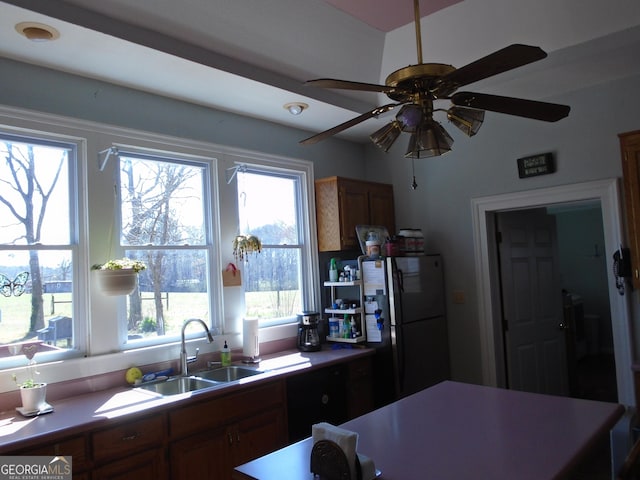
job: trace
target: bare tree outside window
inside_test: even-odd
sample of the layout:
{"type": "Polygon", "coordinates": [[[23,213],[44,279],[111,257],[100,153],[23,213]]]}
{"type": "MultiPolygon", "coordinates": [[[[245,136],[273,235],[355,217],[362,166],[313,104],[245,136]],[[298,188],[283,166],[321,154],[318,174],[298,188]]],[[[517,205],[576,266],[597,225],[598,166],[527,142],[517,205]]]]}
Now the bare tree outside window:
{"type": "Polygon", "coordinates": [[[120,156],[121,219],[121,242],[128,256],[143,260],[148,268],[140,274],[139,288],[129,296],[127,326],[130,341],[151,335],[161,336],[177,333],[183,319],[191,315],[200,318],[208,315],[207,299],[208,281],[207,241],[204,202],[206,198],[204,188],[206,171],[203,166],[167,159],[154,159],[125,155],[120,156]]]}
{"type": "Polygon", "coordinates": [[[238,185],[239,225],[242,234],[252,234],[258,236],[262,243],[262,253],[250,257],[242,267],[244,271],[244,286],[247,315],[257,317],[262,321],[291,318],[302,310],[302,253],[300,211],[298,203],[300,192],[300,181],[297,175],[291,174],[287,175],[256,167],[237,172],[238,185]]]}
{"type": "MultiPolygon", "coordinates": [[[[71,279],[72,256],[70,251],[71,237],[69,174],[69,153],[74,150],[68,145],[57,145],[50,142],[24,141],[5,136],[0,145],[0,272],[14,283],[21,271],[28,272],[28,280],[19,298],[6,298],[0,306],[2,312],[3,328],[0,337],[0,343],[18,342],[33,339],[48,342],[45,334],[47,317],[51,316],[50,311],[45,304],[45,295],[51,282],[71,279]],[[62,250],[53,250],[51,246],[60,247],[62,250]]],[[[64,300],[63,314],[71,314],[71,286],[70,284],[64,300]]]]}

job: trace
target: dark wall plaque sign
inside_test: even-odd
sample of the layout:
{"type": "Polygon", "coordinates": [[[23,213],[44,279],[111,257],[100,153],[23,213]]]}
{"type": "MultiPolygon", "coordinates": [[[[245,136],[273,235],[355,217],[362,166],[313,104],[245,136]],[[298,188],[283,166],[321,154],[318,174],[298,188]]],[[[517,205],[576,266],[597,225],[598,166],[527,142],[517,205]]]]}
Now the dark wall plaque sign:
{"type": "Polygon", "coordinates": [[[552,153],[543,153],[545,154],[540,154],[517,159],[519,177],[524,178],[541,175],[548,174],[555,172],[555,167],[552,153]]]}

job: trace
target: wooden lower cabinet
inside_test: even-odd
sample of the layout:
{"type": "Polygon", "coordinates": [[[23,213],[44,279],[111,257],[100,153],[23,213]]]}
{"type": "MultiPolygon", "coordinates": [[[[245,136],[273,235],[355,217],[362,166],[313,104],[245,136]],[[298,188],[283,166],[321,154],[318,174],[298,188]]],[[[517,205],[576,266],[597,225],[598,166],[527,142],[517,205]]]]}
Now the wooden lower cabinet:
{"type": "Polygon", "coordinates": [[[125,456],[125,457],[108,463],[94,469],[91,475],[91,480],[126,480],[130,479],[141,480],[151,480],[168,479],[167,475],[165,457],[163,448],[152,448],[152,449],[136,454],[125,456]]]}
{"type": "Polygon", "coordinates": [[[48,443],[42,445],[28,448],[28,449],[11,452],[10,455],[47,456],[60,456],[71,457],[72,461],[72,474],[73,480],[88,480],[89,458],[86,435],[78,435],[47,442],[48,443]]]}
{"type": "Polygon", "coordinates": [[[227,437],[230,448],[232,461],[228,472],[230,477],[232,468],[264,455],[284,446],[286,433],[283,408],[277,408],[246,418],[227,429],[227,437]],[[280,447],[274,446],[274,440],[278,443],[280,447]]]}
{"type": "MultiPolygon", "coordinates": [[[[73,480],[191,480],[195,479],[222,480],[231,479],[233,468],[283,447],[288,443],[286,379],[280,378],[217,396],[192,396],[192,401],[143,415],[120,419],[98,428],[94,427],[65,437],[56,435],[35,441],[15,450],[0,451],[0,455],[44,455],[73,457],[73,480]]],[[[349,409],[349,417],[361,415],[371,410],[371,362],[368,357],[350,362],[347,367],[349,387],[347,392],[342,391],[349,409]]]]}
{"type": "Polygon", "coordinates": [[[227,470],[226,464],[227,460],[226,456],[228,449],[225,429],[221,428],[194,435],[178,441],[171,442],[170,451],[171,479],[219,479],[224,478],[227,470]]]}
{"type": "Polygon", "coordinates": [[[223,480],[230,479],[234,467],[283,447],[286,443],[285,400],[283,381],[279,380],[241,392],[193,404],[170,412],[169,417],[170,440],[169,453],[172,480],[202,478],[213,480],[223,480]]]}
{"type": "Polygon", "coordinates": [[[347,370],[347,392],[348,412],[349,420],[370,412],[374,409],[373,379],[372,368],[372,357],[366,357],[349,363],[347,370]]]}
{"type": "Polygon", "coordinates": [[[211,431],[203,432],[171,443],[170,451],[171,476],[173,480],[198,478],[215,480],[220,479],[230,479],[234,467],[266,454],[282,446],[284,443],[276,440],[283,437],[284,427],[284,417],[282,409],[275,409],[249,417],[235,424],[211,431]]]}

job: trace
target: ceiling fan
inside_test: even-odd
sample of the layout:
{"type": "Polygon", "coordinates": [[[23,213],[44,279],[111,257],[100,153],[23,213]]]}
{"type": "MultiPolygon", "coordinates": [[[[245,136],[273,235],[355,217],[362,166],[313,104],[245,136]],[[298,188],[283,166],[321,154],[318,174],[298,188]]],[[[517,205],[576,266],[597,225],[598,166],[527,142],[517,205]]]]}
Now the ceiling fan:
{"type": "Polygon", "coordinates": [[[449,121],[469,136],[473,136],[483,123],[485,110],[550,122],[555,122],[567,116],[570,110],[569,106],[510,97],[470,92],[456,92],[461,87],[542,59],[548,56],[541,48],[522,44],[513,44],[457,69],[450,65],[438,63],[423,63],[420,24],[419,0],[414,0],[414,9],[418,64],[404,67],[391,73],[383,85],[332,79],[319,79],[307,81],[306,85],[323,88],[378,92],[386,94],[394,103],[379,106],[348,121],[301,141],[301,145],[313,144],[354,126],[364,121],[400,107],[395,119],[371,135],[371,140],[386,152],[402,132],[411,133],[409,144],[405,157],[418,158],[437,156],[450,151],[453,140],[439,122],[433,120],[433,113],[445,109],[434,109],[434,100],[449,100],[452,106],[445,111],[449,121]]]}

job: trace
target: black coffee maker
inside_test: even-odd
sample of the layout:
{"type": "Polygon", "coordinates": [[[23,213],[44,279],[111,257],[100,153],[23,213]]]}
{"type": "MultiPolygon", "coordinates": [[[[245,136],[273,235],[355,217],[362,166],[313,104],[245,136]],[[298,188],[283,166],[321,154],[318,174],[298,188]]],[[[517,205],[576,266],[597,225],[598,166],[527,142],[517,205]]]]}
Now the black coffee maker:
{"type": "Polygon", "coordinates": [[[298,333],[297,346],[300,351],[308,352],[313,351],[318,351],[321,349],[321,345],[319,331],[319,326],[320,314],[316,312],[303,312],[297,315],[298,319],[298,333]]]}

